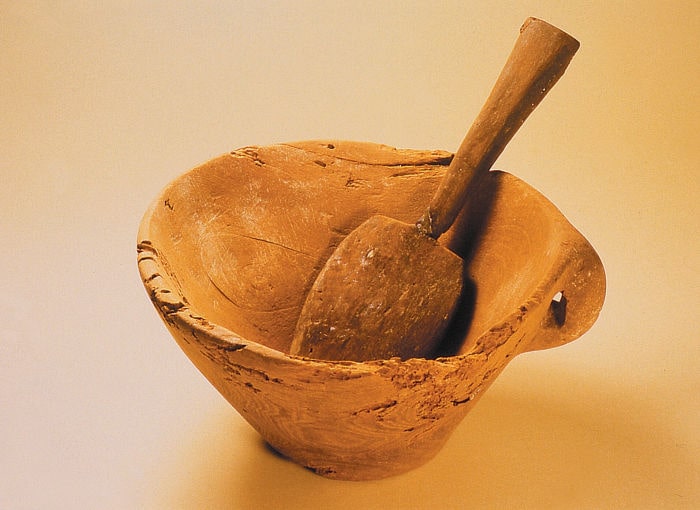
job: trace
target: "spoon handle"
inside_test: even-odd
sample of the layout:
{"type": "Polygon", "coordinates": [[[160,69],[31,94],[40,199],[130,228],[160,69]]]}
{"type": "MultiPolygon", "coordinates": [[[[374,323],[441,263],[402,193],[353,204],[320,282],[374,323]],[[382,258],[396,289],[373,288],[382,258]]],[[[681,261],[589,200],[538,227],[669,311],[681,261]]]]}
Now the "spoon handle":
{"type": "Polygon", "coordinates": [[[579,46],[579,41],[557,28],[537,18],[528,18],[520,29],[520,35],[489,96],[460,146],[427,209],[417,223],[417,228],[435,239],[448,230],[463,207],[470,182],[479,175],[489,170],[504,148],[526,119],[562,75],[579,46]]]}

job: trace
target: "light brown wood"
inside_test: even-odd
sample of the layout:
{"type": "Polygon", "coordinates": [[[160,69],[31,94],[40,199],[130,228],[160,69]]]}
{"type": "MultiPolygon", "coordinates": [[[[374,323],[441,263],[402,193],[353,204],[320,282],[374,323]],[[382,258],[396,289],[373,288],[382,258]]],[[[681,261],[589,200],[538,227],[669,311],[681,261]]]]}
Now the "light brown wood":
{"type": "Polygon", "coordinates": [[[522,124],[564,72],[580,44],[572,37],[542,20],[529,18],[522,27],[514,47],[488,98],[449,166],[445,176],[427,211],[416,224],[403,223],[385,216],[374,216],[363,223],[341,243],[321,270],[307,297],[298,320],[291,349],[291,353],[319,359],[364,361],[398,356],[403,359],[429,356],[439,344],[452,316],[463,288],[462,260],[433,241],[448,229],[463,207],[468,189],[473,180],[488,170],[522,124]]]}
{"type": "Polygon", "coordinates": [[[377,215],[364,222],[342,241],[321,270],[307,296],[300,313],[291,347],[292,354],[319,359],[364,361],[394,357],[404,359],[429,356],[438,346],[451,319],[462,290],[463,262],[458,256],[418,230],[414,225],[377,215]]]}
{"type": "Polygon", "coordinates": [[[471,182],[480,174],[489,170],[508,143],[528,117],[563,74],[581,44],[567,33],[539,19],[529,17],[520,29],[520,34],[490,94],[460,146],[447,174],[418,224],[431,237],[437,238],[448,229],[462,208],[471,182]]]}
{"type": "Polygon", "coordinates": [[[190,171],[165,188],[145,214],[138,235],[138,265],[143,283],[158,313],[181,348],[205,376],[271,446],[298,463],[326,477],[359,480],[385,477],[417,467],[435,455],[453,430],[511,359],[522,352],[558,346],[579,337],[595,322],[605,294],[604,268],[592,247],[546,198],[509,173],[491,171],[474,187],[472,200],[440,242],[464,259],[467,291],[447,334],[448,341],[434,359],[391,359],[367,362],[309,360],[288,354],[295,324],[306,295],[320,269],[341,240],[366,219],[378,213],[409,222],[426,210],[452,155],[441,151],[398,150],[375,144],[332,141],[313,141],[236,150],[190,171]],[[560,291],[565,299],[553,304],[560,291]]]}

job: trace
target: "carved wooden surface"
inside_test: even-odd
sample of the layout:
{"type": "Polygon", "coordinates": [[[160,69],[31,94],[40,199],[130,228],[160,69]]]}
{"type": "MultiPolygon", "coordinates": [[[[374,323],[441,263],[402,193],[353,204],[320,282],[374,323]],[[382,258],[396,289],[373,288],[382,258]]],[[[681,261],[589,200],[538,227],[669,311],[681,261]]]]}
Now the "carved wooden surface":
{"type": "Polygon", "coordinates": [[[384,360],[360,363],[319,361],[288,355],[295,323],[304,299],[321,266],[340,241],[362,221],[378,213],[411,222],[424,210],[452,156],[447,152],[402,150],[358,142],[313,141],[264,147],[248,147],[220,157],[178,178],[159,195],[145,215],[139,233],[139,270],[150,297],[174,338],[202,373],[261,435],[284,455],[324,476],[346,479],[375,479],[411,469],[431,458],[486,388],[514,356],[525,351],[552,347],[571,341],[585,332],[596,319],[604,298],[605,278],[600,260],[589,244],[542,195],[510,174],[492,171],[475,192],[474,198],[442,241],[467,261],[465,275],[470,286],[439,357],[434,359],[384,360]]]}
{"type": "Polygon", "coordinates": [[[415,223],[404,223],[386,216],[373,216],[344,239],[321,270],[307,297],[298,320],[291,353],[324,359],[365,361],[395,356],[403,358],[430,356],[438,345],[454,314],[464,286],[463,262],[455,253],[434,242],[452,226],[464,206],[470,191],[491,167],[509,141],[562,75],[579,47],[579,42],[555,26],[535,18],[528,18],[522,26],[514,46],[487,99],[459,147],[426,211],[415,223]]]}

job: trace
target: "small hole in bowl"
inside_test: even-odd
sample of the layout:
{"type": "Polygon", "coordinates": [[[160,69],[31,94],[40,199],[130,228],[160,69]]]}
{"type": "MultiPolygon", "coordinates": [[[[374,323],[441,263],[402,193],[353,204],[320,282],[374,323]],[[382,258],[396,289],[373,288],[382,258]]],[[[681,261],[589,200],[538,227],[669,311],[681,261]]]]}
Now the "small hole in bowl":
{"type": "Polygon", "coordinates": [[[566,319],[566,315],[567,299],[562,291],[558,291],[553,297],[550,304],[550,309],[555,323],[560,327],[564,325],[566,319]]]}

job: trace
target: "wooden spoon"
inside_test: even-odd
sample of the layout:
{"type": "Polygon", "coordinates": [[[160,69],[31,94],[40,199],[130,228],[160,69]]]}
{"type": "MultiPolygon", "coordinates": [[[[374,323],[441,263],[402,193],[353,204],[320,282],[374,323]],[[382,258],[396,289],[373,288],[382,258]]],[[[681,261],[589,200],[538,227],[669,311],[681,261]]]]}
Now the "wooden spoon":
{"type": "Polygon", "coordinates": [[[529,17],[523,25],[516,43],[487,100],[451,162],[441,183],[426,212],[415,224],[408,224],[383,216],[373,216],[360,225],[341,242],[318,275],[303,305],[290,350],[292,354],[320,359],[364,361],[374,359],[424,357],[433,352],[453,314],[463,287],[463,260],[435,240],[448,230],[463,207],[470,183],[490,168],[517,130],[563,73],[580,44],[571,36],[541,20],[529,17]]]}

